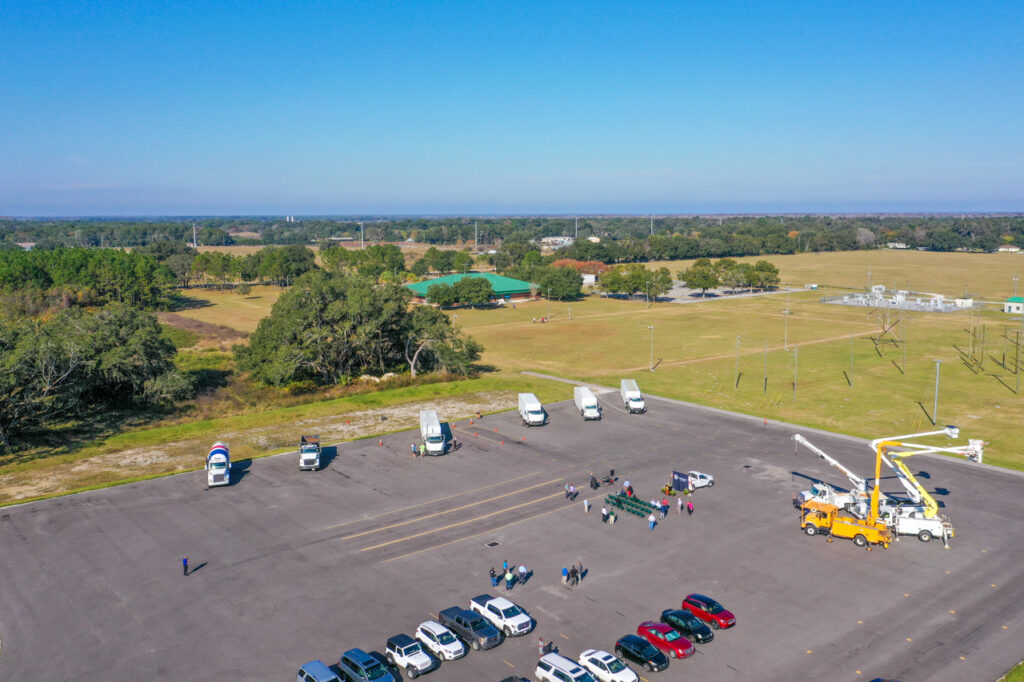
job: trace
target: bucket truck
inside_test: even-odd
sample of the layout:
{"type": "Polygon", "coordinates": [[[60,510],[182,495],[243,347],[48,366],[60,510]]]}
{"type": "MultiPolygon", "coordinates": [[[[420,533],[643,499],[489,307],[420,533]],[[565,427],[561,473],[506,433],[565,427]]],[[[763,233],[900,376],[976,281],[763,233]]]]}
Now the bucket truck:
{"type": "Polygon", "coordinates": [[[798,493],[794,500],[794,506],[798,508],[805,503],[813,500],[818,502],[832,505],[851,512],[860,517],[865,517],[867,509],[868,497],[866,480],[853,472],[798,433],[791,437],[798,444],[803,445],[825,461],[845,474],[852,486],[849,492],[838,492],[831,486],[822,482],[815,482],[810,489],[798,493]]]}
{"type": "Polygon", "coordinates": [[[953,438],[959,437],[959,429],[952,425],[940,430],[872,440],[871,447],[876,451],[878,462],[884,462],[892,469],[912,500],[913,505],[902,505],[883,516],[898,535],[915,535],[923,542],[928,542],[934,537],[941,537],[946,548],[950,538],[954,537],[955,532],[948,518],[939,514],[939,504],[911,472],[904,461],[908,457],[919,454],[928,454],[941,452],[965,456],[969,461],[981,463],[983,459],[984,440],[970,438],[967,445],[947,447],[934,446],[908,442],[904,439],[941,435],[953,438]]]}

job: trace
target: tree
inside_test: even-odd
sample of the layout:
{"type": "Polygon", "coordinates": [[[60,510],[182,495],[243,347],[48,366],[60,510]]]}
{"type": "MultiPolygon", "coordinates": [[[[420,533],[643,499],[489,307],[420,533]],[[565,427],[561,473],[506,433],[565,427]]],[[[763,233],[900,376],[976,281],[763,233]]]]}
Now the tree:
{"type": "Polygon", "coordinates": [[[714,269],[710,264],[704,265],[697,261],[692,267],[679,273],[678,278],[685,283],[687,287],[695,289],[700,289],[703,297],[706,293],[707,289],[718,287],[721,283],[714,269]]]}
{"type": "Polygon", "coordinates": [[[453,262],[453,267],[456,272],[463,273],[469,272],[473,264],[473,258],[471,254],[466,251],[460,251],[455,254],[453,262]]]}
{"type": "Polygon", "coordinates": [[[780,282],[779,269],[771,263],[764,260],[759,260],[748,273],[750,286],[755,286],[762,289],[775,288],[780,282]]]}
{"type": "Polygon", "coordinates": [[[446,283],[431,284],[427,289],[427,302],[443,307],[452,306],[457,302],[457,298],[454,286],[446,283]]]}
{"type": "Polygon", "coordinates": [[[436,332],[437,318],[428,313],[416,313],[424,307],[409,308],[410,290],[395,283],[379,284],[370,278],[349,274],[329,274],[317,269],[301,277],[276,302],[269,316],[261,321],[247,346],[235,346],[239,367],[263,383],[280,386],[301,381],[311,381],[323,385],[344,383],[363,373],[378,375],[408,366],[417,348],[426,339],[431,349],[425,362],[422,349],[416,359],[416,368],[439,366],[454,371],[468,366],[479,353],[479,345],[461,337],[440,338],[436,332]],[[420,329],[421,336],[413,336],[412,329],[420,329]]]}
{"type": "Polygon", "coordinates": [[[546,267],[541,270],[536,280],[540,290],[555,300],[579,299],[582,292],[582,276],[573,268],[564,268],[546,267]]]}
{"type": "Polygon", "coordinates": [[[429,265],[425,258],[420,258],[414,262],[411,268],[411,272],[419,277],[425,276],[429,271],[429,265]]]}
{"type": "Polygon", "coordinates": [[[468,374],[472,363],[478,359],[482,348],[470,337],[462,338],[447,316],[438,309],[427,306],[420,306],[413,310],[405,343],[405,356],[409,366],[411,376],[416,377],[421,363],[428,368],[441,368],[453,373],[468,374]]]}
{"type": "Polygon", "coordinates": [[[480,305],[488,303],[494,296],[493,288],[490,282],[486,279],[482,277],[467,277],[462,278],[453,284],[453,292],[456,303],[472,305],[480,305]]]}

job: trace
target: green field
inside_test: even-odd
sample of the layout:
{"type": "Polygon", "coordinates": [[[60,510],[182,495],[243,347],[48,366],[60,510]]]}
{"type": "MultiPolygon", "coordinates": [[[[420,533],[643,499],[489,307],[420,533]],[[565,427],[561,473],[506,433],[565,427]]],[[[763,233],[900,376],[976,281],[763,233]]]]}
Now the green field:
{"type": "MultiPolygon", "coordinates": [[[[1014,292],[1013,277],[1021,277],[1024,272],[1024,254],[996,253],[989,254],[925,252],[882,249],[868,251],[817,253],[749,257],[734,259],[743,262],[770,261],[778,267],[783,284],[802,288],[805,284],[816,283],[823,287],[864,288],[872,284],[880,284],[893,288],[960,296],[967,292],[976,298],[1000,301],[1014,292]]],[[[693,261],[649,262],[651,268],[668,267],[674,276],[681,270],[688,268],[693,261]]],[[[1019,282],[1018,293],[1024,293],[1024,282],[1019,282]]]]}
{"type": "Polygon", "coordinates": [[[906,318],[906,344],[896,343],[904,334],[898,323],[884,344],[873,343],[886,321],[885,314],[866,309],[820,304],[816,293],[792,294],[789,315],[784,314],[787,296],[779,295],[680,304],[662,303],[649,309],[642,303],[594,298],[570,305],[551,302],[551,323],[532,323],[534,317],[548,316],[547,301],[518,305],[516,309],[458,311],[457,323],[485,345],[484,361],[507,371],[532,370],[614,386],[623,378],[636,378],[644,391],[755,415],[871,438],[928,430],[932,423],[936,360],[942,360],[937,423],[961,425],[963,436],[988,440],[987,462],[1024,470],[1024,458],[1014,445],[1024,411],[1024,401],[1015,393],[1014,346],[1001,335],[1012,321],[999,312],[978,313],[975,324],[988,324],[985,366],[973,372],[960,360],[956,345],[968,350],[971,313],[939,314],[914,313],[906,318]],[[651,372],[651,325],[654,329],[653,356],[657,371],[651,372]],[[1006,351],[1008,370],[998,365],[1006,351]]]}

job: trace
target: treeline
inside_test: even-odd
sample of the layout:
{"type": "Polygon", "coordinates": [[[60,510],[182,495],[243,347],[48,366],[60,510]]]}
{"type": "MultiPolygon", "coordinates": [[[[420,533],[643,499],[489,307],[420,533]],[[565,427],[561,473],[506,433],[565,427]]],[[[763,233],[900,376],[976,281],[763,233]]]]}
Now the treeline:
{"type": "Polygon", "coordinates": [[[361,235],[369,242],[397,242],[409,239],[430,244],[482,246],[492,248],[506,240],[531,241],[550,236],[598,237],[604,241],[621,242],[624,251],[614,256],[614,262],[636,262],[643,259],[709,258],[875,248],[889,241],[903,242],[910,247],[944,251],[959,249],[992,251],[1005,242],[1024,246],[1024,216],[876,216],[864,215],[842,216],[813,215],[801,216],[673,216],[650,219],[642,216],[604,216],[579,218],[537,217],[479,218],[395,218],[299,219],[289,223],[280,218],[223,218],[144,220],[0,220],[0,246],[34,241],[36,248],[142,246],[162,241],[189,243],[193,236],[192,222],[196,222],[200,245],[255,244],[269,245],[308,244],[332,238],[361,239],[361,235]],[[645,244],[642,255],[637,244],[645,244]]]}
{"type": "Polygon", "coordinates": [[[111,304],[95,312],[72,308],[37,318],[6,314],[0,317],[0,447],[7,451],[20,436],[78,417],[94,416],[103,410],[165,404],[187,397],[193,391],[189,379],[174,367],[175,347],[163,332],[155,317],[134,307],[121,304],[111,304]]]}
{"type": "Polygon", "coordinates": [[[305,383],[315,386],[344,384],[364,374],[379,376],[388,372],[410,371],[412,377],[422,371],[442,371],[462,375],[469,374],[482,349],[478,343],[458,331],[444,313],[430,306],[410,306],[411,290],[394,282],[379,282],[372,278],[356,274],[332,273],[316,270],[301,277],[275,303],[269,317],[262,319],[247,345],[235,346],[239,368],[250,373],[258,381],[275,386],[292,386],[305,383]]]}
{"type": "Polygon", "coordinates": [[[20,249],[0,251],[0,291],[10,306],[29,312],[48,306],[59,299],[62,306],[77,305],[90,306],[118,302],[145,308],[159,307],[166,303],[170,288],[175,280],[170,270],[151,256],[110,249],[59,248],[49,251],[24,251],[20,249]]]}

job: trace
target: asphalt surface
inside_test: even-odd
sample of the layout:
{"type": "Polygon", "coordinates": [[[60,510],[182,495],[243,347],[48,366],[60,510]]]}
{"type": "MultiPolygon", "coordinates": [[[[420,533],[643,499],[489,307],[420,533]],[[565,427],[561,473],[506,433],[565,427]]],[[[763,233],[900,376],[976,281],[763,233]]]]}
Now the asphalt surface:
{"type": "MultiPolygon", "coordinates": [[[[949,549],[912,538],[869,552],[846,541],[804,536],[790,498],[816,478],[846,487],[845,478],[806,450],[794,455],[793,428],[650,398],[646,415],[625,415],[614,393],[607,393],[601,422],[583,422],[568,401],[549,406],[550,424],[527,430],[513,412],[452,424],[461,447],[443,458],[411,458],[412,431],[328,448],[324,470],[300,473],[295,454],[237,463],[232,487],[207,490],[203,471],[0,510],[0,680],[61,680],[65,679],[292,680],[299,665],[315,657],[331,663],[352,646],[382,652],[385,639],[490,589],[487,570],[507,560],[533,570],[531,580],[507,593],[537,620],[536,632],[439,667],[426,680],[498,680],[513,673],[532,679],[539,635],[573,658],[586,648],[612,649],[616,639],[697,591],[716,598],[737,615],[738,624],[690,657],[644,678],[719,680],[993,680],[1021,659],[1024,647],[1024,496],[1021,476],[956,460],[918,457],[912,462],[949,513],[958,532],[949,549]],[[696,491],[694,516],[671,514],[652,532],[645,521],[624,513],[613,527],[600,522],[601,496],[587,488],[587,472],[604,473],[610,468],[631,481],[642,499],[652,499],[673,470],[703,470],[716,476],[715,488],[696,491]],[[580,559],[588,572],[579,587],[563,586],[561,568],[580,559]],[[573,504],[562,493],[567,481],[581,489],[573,504]],[[194,573],[184,578],[179,560],[188,553],[194,573]],[[595,504],[585,515],[584,496],[595,504]]],[[[866,444],[803,430],[810,440],[864,475],[874,466],[866,444]]],[[[985,436],[965,428],[963,438],[985,436]]]]}

